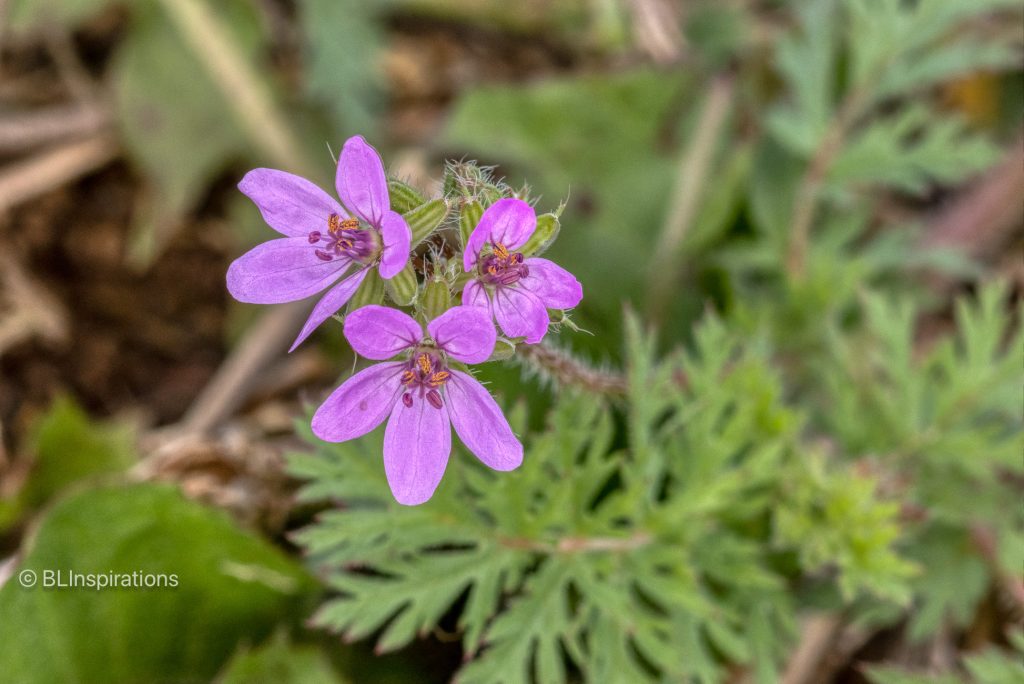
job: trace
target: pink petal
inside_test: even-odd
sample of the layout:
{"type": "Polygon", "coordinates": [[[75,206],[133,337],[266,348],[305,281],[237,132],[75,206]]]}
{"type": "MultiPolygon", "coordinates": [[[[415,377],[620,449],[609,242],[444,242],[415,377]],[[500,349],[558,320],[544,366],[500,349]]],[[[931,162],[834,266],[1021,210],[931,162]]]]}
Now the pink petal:
{"type": "Polygon", "coordinates": [[[354,294],[368,273],[368,269],[363,268],[341,281],[324,295],[313,309],[302,329],[288,352],[293,351],[322,323],[341,309],[354,294]]]}
{"type": "Polygon", "coordinates": [[[405,266],[409,258],[411,238],[411,231],[404,218],[396,212],[389,210],[384,215],[381,225],[381,233],[383,241],[382,257],[379,267],[379,273],[384,280],[390,279],[399,273],[405,266]]]}
{"type": "Polygon", "coordinates": [[[390,208],[389,194],[383,165],[379,154],[360,136],[353,136],[345,142],[338,163],[336,177],[336,189],[343,204],[360,218],[375,227],[380,228],[385,214],[390,208]]]}
{"type": "Polygon", "coordinates": [[[464,286],[462,297],[462,303],[466,306],[479,307],[485,309],[490,316],[491,308],[491,303],[485,288],[479,281],[473,280],[464,286]]]}
{"type": "Polygon", "coordinates": [[[503,332],[509,337],[524,337],[528,344],[538,343],[548,331],[549,318],[545,305],[532,293],[513,287],[496,287],[493,304],[495,316],[503,332]]]}
{"type": "Polygon", "coordinates": [[[529,270],[529,275],[518,282],[517,287],[527,290],[537,297],[547,308],[556,309],[569,309],[578,305],[582,298],[582,286],[572,274],[556,264],[546,259],[540,258],[529,258],[524,261],[529,270]]]}
{"type": "Polygon", "coordinates": [[[336,200],[310,181],[287,172],[264,168],[257,168],[247,173],[238,185],[239,190],[250,198],[260,210],[263,218],[270,227],[287,236],[304,236],[314,230],[325,230],[329,216],[333,213],[345,218],[347,214],[336,200]]]}
{"type": "Polygon", "coordinates": [[[464,270],[468,271],[473,268],[481,251],[486,243],[501,244],[512,251],[526,243],[535,230],[537,221],[534,209],[525,201],[512,198],[504,198],[496,202],[486,210],[470,236],[464,258],[464,270]]]}
{"type": "Polygon", "coordinates": [[[450,309],[431,321],[427,326],[427,330],[440,348],[459,361],[472,364],[486,361],[493,351],[496,341],[496,332],[490,314],[480,307],[459,306],[450,309]]]}
{"type": "Polygon", "coordinates": [[[328,442],[340,442],[362,436],[381,424],[395,403],[402,388],[399,377],[404,367],[402,363],[375,364],[355,374],[334,391],[315,413],[312,420],[312,430],[317,437],[328,442]]]}
{"type": "Polygon", "coordinates": [[[351,262],[345,257],[336,257],[330,261],[323,261],[316,256],[314,248],[306,238],[292,237],[271,240],[259,245],[237,259],[230,266],[227,273],[227,288],[234,298],[245,303],[273,304],[303,299],[324,289],[337,279],[351,262]]]}
{"type": "Polygon", "coordinates": [[[465,373],[452,370],[452,376],[446,384],[446,394],[445,401],[452,424],[463,443],[485,464],[495,470],[506,471],[516,469],[523,461],[523,447],[512,431],[500,408],[488,391],[473,377],[465,373]]]}
{"type": "Polygon", "coordinates": [[[429,500],[442,478],[451,449],[451,430],[447,410],[435,408],[423,398],[415,398],[411,407],[407,407],[401,400],[396,402],[385,430],[384,445],[384,465],[388,482],[395,499],[403,505],[417,505],[429,500]]]}
{"type": "Polygon", "coordinates": [[[420,324],[407,314],[392,308],[376,305],[367,305],[349,314],[344,321],[344,335],[354,350],[363,357],[375,360],[389,359],[405,349],[416,346],[422,340],[422,330],[420,324]]]}

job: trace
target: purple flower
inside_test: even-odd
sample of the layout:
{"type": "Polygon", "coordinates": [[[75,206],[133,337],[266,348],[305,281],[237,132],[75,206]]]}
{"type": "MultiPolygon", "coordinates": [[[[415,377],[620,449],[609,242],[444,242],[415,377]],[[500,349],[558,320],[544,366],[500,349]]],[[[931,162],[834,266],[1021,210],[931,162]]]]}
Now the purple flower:
{"type": "Polygon", "coordinates": [[[535,230],[537,221],[534,209],[523,200],[507,198],[497,201],[486,210],[471,235],[464,256],[464,270],[474,274],[474,279],[464,287],[462,302],[466,305],[485,308],[493,314],[505,335],[511,338],[523,337],[528,344],[538,343],[547,332],[549,324],[547,309],[568,309],[576,306],[582,300],[582,286],[570,273],[548,260],[540,258],[526,258],[517,250],[527,242],[535,230]]]}
{"type": "Polygon", "coordinates": [[[342,307],[354,294],[372,266],[376,265],[382,278],[390,279],[405,267],[410,252],[411,231],[401,215],[391,210],[387,182],[380,156],[360,135],[345,141],[337,166],[336,189],[348,212],[323,190],[303,178],[278,170],[259,168],[248,172],[237,187],[257,205],[268,225],[286,236],[263,243],[234,261],[227,272],[227,288],[237,300],[248,303],[271,304],[300,300],[331,287],[314,308],[291,349],[299,345],[318,326],[342,307]]]}
{"type": "Polygon", "coordinates": [[[522,463],[523,449],[495,401],[477,379],[448,365],[449,358],[469,364],[484,362],[492,353],[497,336],[490,317],[477,308],[453,307],[426,325],[429,338],[425,339],[420,324],[403,312],[371,304],[347,315],[343,332],[354,350],[366,358],[383,361],[401,354],[404,358],[375,365],[355,374],[334,391],[312,417],[312,431],[321,439],[334,443],[349,440],[370,432],[389,417],[384,439],[384,467],[395,500],[404,505],[417,505],[430,499],[443,475],[451,449],[451,424],[465,445],[486,465],[501,472],[514,469],[522,463]]]}

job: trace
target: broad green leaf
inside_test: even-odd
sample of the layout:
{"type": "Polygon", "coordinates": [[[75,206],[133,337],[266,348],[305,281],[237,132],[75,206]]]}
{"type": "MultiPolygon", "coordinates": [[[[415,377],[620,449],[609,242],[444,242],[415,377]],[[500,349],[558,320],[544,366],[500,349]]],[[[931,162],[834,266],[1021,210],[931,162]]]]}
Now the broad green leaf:
{"type": "MultiPolygon", "coordinates": [[[[138,265],[148,265],[160,252],[178,228],[185,214],[193,209],[213,178],[233,159],[243,157],[251,147],[233,116],[231,107],[202,64],[167,17],[159,2],[140,3],[132,16],[131,27],[113,59],[111,67],[117,117],[129,157],[140,169],[151,185],[135,221],[128,257],[138,265]]],[[[243,0],[227,0],[210,4],[210,11],[215,12],[246,55],[255,58],[262,39],[258,17],[252,4],[243,0]]]]}
{"type": "Polygon", "coordinates": [[[267,543],[237,529],[225,514],[189,501],[171,486],[147,484],[83,491],[55,505],[26,547],[18,571],[35,571],[39,584],[26,589],[13,579],[0,588],[0,663],[4,664],[5,678],[25,684],[76,681],[208,681],[241,643],[255,643],[269,635],[279,622],[299,619],[315,584],[302,568],[267,543]],[[152,576],[159,585],[152,588],[44,588],[48,574],[59,572],[66,583],[70,573],[152,576]]]}
{"type": "Polygon", "coordinates": [[[259,648],[242,650],[235,655],[222,673],[214,680],[214,684],[252,684],[258,682],[278,684],[342,684],[344,680],[333,668],[330,660],[325,652],[315,647],[289,644],[284,634],[278,634],[271,642],[259,648]]]}
{"type": "Polygon", "coordinates": [[[86,478],[124,471],[135,460],[134,431],[130,426],[92,422],[82,409],[69,397],[58,397],[32,430],[28,442],[28,449],[33,455],[31,471],[24,488],[14,498],[0,502],[0,529],[14,522],[18,517],[43,505],[67,486],[86,478]]]}
{"type": "Polygon", "coordinates": [[[302,74],[306,91],[312,100],[325,104],[334,132],[342,137],[359,133],[372,138],[384,100],[376,78],[377,56],[383,41],[378,19],[391,0],[372,3],[361,0],[300,0],[296,3],[303,39],[304,67],[302,74]]]}

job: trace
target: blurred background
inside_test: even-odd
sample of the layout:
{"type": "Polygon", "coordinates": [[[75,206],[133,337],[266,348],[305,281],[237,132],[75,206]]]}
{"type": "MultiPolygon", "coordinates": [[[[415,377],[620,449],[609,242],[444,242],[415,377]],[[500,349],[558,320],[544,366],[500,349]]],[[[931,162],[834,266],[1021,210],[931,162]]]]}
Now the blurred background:
{"type": "MultiPolygon", "coordinates": [[[[816,357],[859,320],[858,303],[868,290],[905,295],[916,304],[907,356],[919,358],[956,331],[955,301],[994,279],[1004,283],[996,318],[1008,340],[1024,281],[1024,152],[1022,134],[1024,20],[1019,2],[975,0],[379,0],[0,0],[0,612],[0,674],[2,681],[449,682],[462,657],[457,635],[436,629],[399,652],[375,658],[372,641],[345,645],[326,633],[302,627],[324,591],[288,537],[319,509],[293,499],[297,484],[284,470],[284,453],[308,450],[293,427],[352,363],[337,326],[326,325],[293,355],[283,354],[304,317],[303,306],[255,307],[231,302],[223,282],[230,261],[272,233],[235,185],[255,165],[286,169],[332,189],[334,153],[349,135],[361,134],[380,150],[390,173],[431,197],[440,193],[445,160],[479,160],[516,187],[529,182],[539,213],[565,206],[559,239],[549,255],[582,281],[586,298],[572,320],[588,333],[562,332],[558,348],[613,376],[623,364],[624,309],[657,330],[656,347],[664,352],[693,345],[693,326],[709,311],[719,312],[734,332],[770,347],[788,401],[813,407],[825,383],[816,357]],[[228,571],[174,596],[155,592],[28,592],[15,585],[28,553],[59,567],[167,568],[166,558],[180,559],[183,573],[221,561],[232,552],[228,571]]],[[[780,662],[782,682],[865,681],[863,663],[895,663],[914,671],[978,677],[962,658],[991,646],[1008,649],[1007,630],[1024,616],[1023,555],[988,573],[992,552],[981,542],[939,581],[956,617],[909,638],[898,620],[852,638],[834,622],[803,623],[780,662]],[[966,605],[954,601],[959,581],[972,587],[966,605]]],[[[486,366],[481,373],[509,403],[522,399],[531,430],[544,428],[553,392],[544,372],[527,361],[486,366]]],[[[817,418],[810,408],[809,432],[851,458],[879,454],[878,440],[817,418]]],[[[1007,514],[1018,538],[1021,473],[999,470],[1019,511],[1007,514]]],[[[726,681],[748,681],[749,671],[718,652],[726,681]]],[[[1006,425],[1019,449],[1019,380],[1006,425]]],[[[1007,663],[980,681],[1024,681],[1007,663]]],[[[1024,362],[1017,344],[1003,375],[1013,381],[1024,362]]]]}

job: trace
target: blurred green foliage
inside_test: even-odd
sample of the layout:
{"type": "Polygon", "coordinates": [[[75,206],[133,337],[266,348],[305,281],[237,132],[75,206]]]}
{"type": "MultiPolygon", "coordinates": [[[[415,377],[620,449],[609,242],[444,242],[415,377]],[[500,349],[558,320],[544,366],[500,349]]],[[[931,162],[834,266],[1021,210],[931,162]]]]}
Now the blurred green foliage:
{"type": "Polygon", "coordinates": [[[32,430],[26,445],[33,458],[27,480],[14,497],[0,501],[0,531],[32,512],[37,510],[68,486],[92,478],[124,471],[135,459],[134,430],[127,426],[115,423],[97,424],[69,397],[59,397],[51,406],[47,413],[38,419],[32,430]]]}
{"type": "MultiPolygon", "coordinates": [[[[528,457],[519,472],[494,475],[458,449],[435,499],[413,510],[395,505],[384,482],[379,434],[339,446],[318,443],[289,461],[305,503],[340,502],[295,537],[333,596],[315,613],[314,624],[390,651],[455,624],[466,658],[459,682],[718,681],[742,667],[758,682],[776,682],[804,610],[827,610],[922,641],[969,624],[985,597],[1024,567],[1024,516],[1019,505],[1024,429],[1021,311],[1005,284],[983,283],[957,303],[951,331],[927,348],[917,338],[918,322],[936,310],[916,271],[978,277],[982,269],[959,254],[926,246],[924,229],[890,209],[940,196],[993,164],[1000,149],[986,128],[954,111],[936,91],[977,72],[1019,68],[1020,41],[980,20],[992,12],[1020,24],[1019,0],[798,0],[768,3],[769,24],[742,3],[687,2],[685,66],[594,69],[516,84],[479,84],[461,95],[431,150],[497,163],[518,192],[525,178],[559,238],[548,255],[579,276],[586,298],[574,317],[595,335],[565,335],[574,351],[624,368],[625,397],[580,393],[564,377],[550,394],[509,364],[483,368],[497,394],[516,400],[512,422],[524,437],[528,457]],[[716,82],[732,84],[707,163],[696,170],[686,163],[716,82]],[[695,189],[696,205],[675,254],[655,253],[680,187],[695,189]],[[639,322],[651,314],[650,282],[676,277],[656,334],[639,322]],[[650,272],[662,255],[671,268],[650,272]]],[[[27,543],[19,569],[178,572],[180,588],[141,592],[24,590],[11,578],[0,590],[0,671],[19,682],[194,681],[332,681],[340,649],[306,645],[295,622],[311,613],[318,585],[297,562],[164,486],[138,485],[88,490],[94,477],[121,472],[134,457],[124,428],[93,424],[68,399],[55,404],[33,434],[34,469],[17,497],[0,502],[0,529],[52,505],[27,543]]],[[[564,42],[589,59],[601,54],[620,65],[632,29],[627,4],[608,0],[541,2],[295,0],[302,72],[289,86],[268,57],[269,22],[256,2],[228,0],[204,3],[289,118],[304,149],[381,129],[383,20],[395,12],[564,42]]],[[[128,24],[108,66],[123,145],[149,187],[135,221],[134,259],[150,261],[229,164],[259,156],[216,81],[159,2],[134,0],[11,0],[7,27],[17,34],[84,21],[116,3],[127,9],[128,24]]],[[[394,180],[391,198],[421,233],[470,231],[483,208],[512,186],[460,198],[451,186],[439,198],[394,180]]],[[[963,657],[961,673],[925,676],[881,666],[868,672],[880,684],[1020,682],[1021,635],[1007,635],[1017,654],[994,647],[963,657]]],[[[410,288],[369,280],[360,301],[407,301],[410,288]]],[[[409,679],[416,665],[388,675],[359,664],[352,678],[409,679]]],[[[992,124],[1015,133],[1020,115],[1018,78],[1009,122],[992,124]]],[[[257,223],[248,205],[237,222],[257,223]]]]}
{"type": "Polygon", "coordinates": [[[317,585],[300,565],[258,537],[239,531],[226,515],[185,499],[173,486],[142,484],[86,490],[57,502],[28,543],[18,571],[33,570],[39,580],[35,587],[25,588],[13,579],[0,588],[0,658],[6,680],[20,683],[178,681],[209,680],[240,642],[255,642],[267,637],[279,623],[302,619],[317,585]],[[70,572],[99,574],[135,572],[177,576],[177,586],[146,588],[69,589],[43,586],[45,571],[60,571],[67,582],[70,572]]]}

